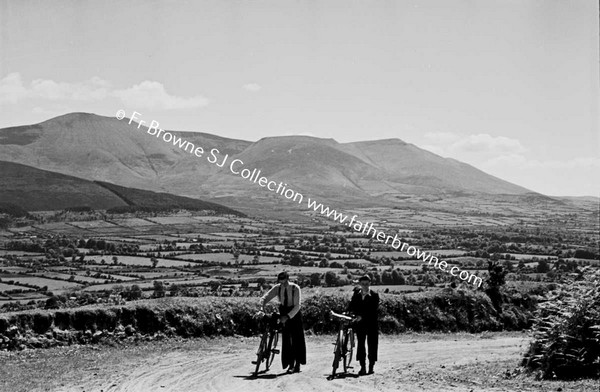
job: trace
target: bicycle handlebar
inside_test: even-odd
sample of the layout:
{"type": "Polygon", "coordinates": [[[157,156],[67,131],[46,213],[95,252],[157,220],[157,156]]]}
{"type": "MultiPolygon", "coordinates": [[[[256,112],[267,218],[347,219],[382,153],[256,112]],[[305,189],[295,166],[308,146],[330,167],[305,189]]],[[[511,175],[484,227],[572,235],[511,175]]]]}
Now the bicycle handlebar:
{"type": "Polygon", "coordinates": [[[346,315],[337,313],[331,310],[330,313],[332,316],[348,321],[353,321],[354,319],[353,317],[346,315]]]}

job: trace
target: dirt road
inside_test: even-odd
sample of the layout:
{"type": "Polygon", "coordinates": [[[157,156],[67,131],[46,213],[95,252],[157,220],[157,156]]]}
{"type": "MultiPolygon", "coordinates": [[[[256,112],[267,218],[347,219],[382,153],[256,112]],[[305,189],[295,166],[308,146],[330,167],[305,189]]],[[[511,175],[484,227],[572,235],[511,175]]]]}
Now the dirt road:
{"type": "Polygon", "coordinates": [[[134,347],[66,348],[5,355],[0,357],[2,380],[6,377],[23,377],[21,382],[0,384],[0,390],[14,392],[22,390],[95,392],[208,391],[229,391],[284,390],[288,392],[303,391],[470,391],[556,391],[559,387],[564,391],[598,391],[597,384],[588,382],[578,383],[536,382],[530,377],[515,373],[520,357],[528,342],[527,336],[519,334],[505,335],[476,335],[462,334],[381,336],[378,364],[374,375],[356,377],[357,369],[346,377],[328,380],[331,369],[333,336],[307,337],[307,364],[299,374],[284,374],[278,356],[270,372],[251,378],[253,360],[258,338],[222,338],[211,340],[200,339],[175,342],[147,343],[134,347]]]}

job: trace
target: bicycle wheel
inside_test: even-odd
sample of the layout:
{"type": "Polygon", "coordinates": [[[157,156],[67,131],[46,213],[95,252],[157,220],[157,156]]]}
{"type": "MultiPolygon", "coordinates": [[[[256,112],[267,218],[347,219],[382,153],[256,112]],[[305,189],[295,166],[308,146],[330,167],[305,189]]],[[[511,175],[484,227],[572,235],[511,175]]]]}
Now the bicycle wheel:
{"type": "Polygon", "coordinates": [[[255,375],[257,375],[259,371],[261,363],[264,360],[268,341],[267,342],[268,337],[268,333],[266,332],[262,335],[261,339],[257,353],[256,365],[255,370],[255,375]]]}
{"type": "Polygon", "coordinates": [[[279,335],[277,331],[273,331],[269,339],[269,344],[266,351],[266,368],[268,371],[274,359],[276,353],[278,353],[277,347],[278,341],[278,337],[279,335]]]}
{"type": "Polygon", "coordinates": [[[343,335],[342,345],[341,350],[341,354],[344,373],[347,373],[349,363],[348,358],[348,340],[349,336],[346,330],[343,335]]]}
{"type": "Polygon", "coordinates": [[[339,364],[341,357],[341,352],[343,335],[343,331],[339,331],[337,335],[334,351],[334,358],[332,366],[332,377],[335,377],[336,372],[339,366],[339,364]]]}

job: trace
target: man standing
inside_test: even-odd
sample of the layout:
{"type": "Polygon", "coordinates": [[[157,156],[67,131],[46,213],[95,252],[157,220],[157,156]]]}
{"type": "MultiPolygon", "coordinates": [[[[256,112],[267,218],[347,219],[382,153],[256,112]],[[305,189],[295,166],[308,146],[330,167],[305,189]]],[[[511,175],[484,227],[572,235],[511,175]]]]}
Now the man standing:
{"type": "Polygon", "coordinates": [[[373,366],[377,360],[378,344],[378,316],[379,298],[378,294],[370,289],[371,278],[367,275],[363,275],[359,280],[359,289],[355,289],[347,310],[355,314],[356,318],[355,328],[357,339],[357,354],[356,358],[360,365],[359,375],[363,375],[367,374],[365,367],[366,354],[365,339],[368,345],[368,351],[369,367],[368,374],[374,374],[373,366]]]}
{"type": "Polygon", "coordinates": [[[287,272],[282,272],[278,274],[278,284],[271,288],[262,298],[262,306],[263,312],[266,304],[276,296],[279,300],[280,304],[279,309],[280,317],[280,321],[283,325],[282,332],[282,365],[284,369],[288,367],[288,371],[296,373],[300,372],[300,365],[306,364],[306,350],[304,333],[301,313],[300,308],[301,301],[300,286],[289,282],[289,276],[287,272]]]}

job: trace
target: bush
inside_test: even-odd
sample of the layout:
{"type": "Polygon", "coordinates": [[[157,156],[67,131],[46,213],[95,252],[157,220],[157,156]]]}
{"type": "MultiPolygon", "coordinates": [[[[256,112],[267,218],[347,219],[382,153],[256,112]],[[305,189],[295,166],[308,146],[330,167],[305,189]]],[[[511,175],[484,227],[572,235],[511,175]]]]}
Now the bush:
{"type": "Polygon", "coordinates": [[[552,378],[567,379],[586,377],[600,378],[600,271],[591,272],[589,268],[582,271],[582,279],[561,285],[554,294],[550,293],[547,302],[540,305],[533,327],[534,339],[523,359],[523,365],[533,371],[537,371],[540,377],[546,379],[552,378]]]}

